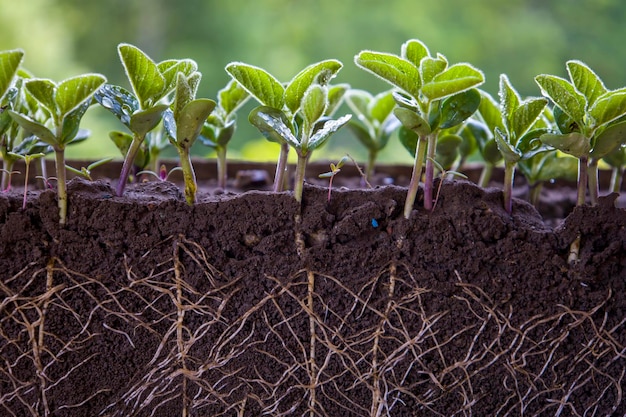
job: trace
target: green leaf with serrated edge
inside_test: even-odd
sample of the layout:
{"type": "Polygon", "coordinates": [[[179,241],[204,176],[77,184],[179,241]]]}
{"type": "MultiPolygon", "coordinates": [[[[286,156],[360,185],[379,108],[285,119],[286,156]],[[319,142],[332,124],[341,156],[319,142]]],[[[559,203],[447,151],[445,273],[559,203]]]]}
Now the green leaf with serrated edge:
{"type": "Polygon", "coordinates": [[[0,51],[0,98],[4,95],[11,85],[24,56],[24,51],[20,49],[16,49],[14,50],[0,51]]]}
{"type": "Polygon", "coordinates": [[[403,126],[401,126],[398,132],[398,138],[400,142],[413,158],[415,158],[416,150],[419,137],[414,131],[403,126]]]}
{"type": "Polygon", "coordinates": [[[368,107],[369,113],[374,120],[381,124],[387,119],[392,112],[395,107],[396,103],[390,90],[382,93],[377,94],[370,103],[368,107]]]}
{"type": "Polygon", "coordinates": [[[189,150],[200,133],[204,122],[216,106],[216,102],[209,99],[196,99],[186,104],[178,116],[176,123],[177,140],[176,141],[178,147],[189,150]]]}
{"type": "Polygon", "coordinates": [[[281,144],[286,143],[295,148],[300,148],[300,143],[293,134],[289,126],[290,122],[286,115],[281,111],[272,107],[266,106],[259,106],[251,111],[248,118],[251,124],[257,128],[265,138],[273,142],[281,144]]]}
{"type": "Polygon", "coordinates": [[[166,80],[158,69],[157,64],[138,48],[132,45],[123,43],[118,46],[118,52],[122,63],[134,93],[138,100],[142,109],[149,107],[161,98],[165,94],[166,80]]]}
{"type": "Polygon", "coordinates": [[[541,142],[565,153],[579,158],[590,155],[591,145],[589,139],[579,132],[573,132],[568,134],[545,134],[540,136],[541,142]]]}
{"type": "Polygon", "coordinates": [[[566,80],[556,76],[543,74],[535,77],[535,80],[541,89],[543,94],[552,100],[558,106],[581,126],[584,120],[586,102],[584,96],[580,93],[566,80]]]}
{"type": "Polygon", "coordinates": [[[481,95],[477,89],[471,89],[442,100],[440,110],[440,119],[439,128],[444,129],[456,126],[468,119],[471,115],[475,113],[479,106],[481,101],[481,95]]]}
{"type": "Polygon", "coordinates": [[[401,107],[396,107],[393,112],[395,116],[399,119],[403,126],[411,130],[420,136],[425,136],[431,133],[431,129],[429,124],[421,116],[414,112],[408,109],[401,107]]]}
{"type": "Polygon", "coordinates": [[[626,144],[626,122],[622,122],[620,123],[612,124],[605,129],[595,138],[590,156],[597,159],[601,158],[613,152],[624,144],[626,144]]]}
{"type": "Polygon", "coordinates": [[[342,62],[335,60],[326,60],[310,65],[301,71],[289,82],[284,94],[285,98],[285,104],[293,115],[297,112],[301,105],[302,100],[306,92],[314,82],[323,85],[327,85],[332,78],[337,74],[342,67],[342,62]]]}
{"type": "Polygon", "coordinates": [[[129,127],[131,131],[139,136],[143,136],[156,127],[161,120],[162,114],[169,107],[165,104],[154,106],[148,109],[135,112],[130,118],[129,127]]]}
{"type": "Polygon", "coordinates": [[[218,92],[218,106],[224,110],[226,119],[228,119],[230,115],[234,113],[242,106],[243,106],[250,96],[248,92],[235,80],[231,79],[223,89],[218,92]]]}
{"type": "Polygon", "coordinates": [[[558,128],[561,133],[566,134],[570,133],[574,131],[580,131],[580,128],[575,120],[561,109],[559,106],[555,105],[552,111],[554,121],[558,128]]]}
{"type": "Polygon", "coordinates": [[[404,91],[416,99],[419,97],[421,82],[418,68],[409,61],[396,55],[369,51],[361,51],[355,58],[356,65],[368,71],[396,87],[404,91]]]}
{"type": "Polygon", "coordinates": [[[322,117],[325,111],[327,104],[327,93],[325,87],[315,84],[310,86],[303,97],[300,112],[306,124],[309,128],[313,127],[316,121],[322,117]]]}
{"type": "Polygon", "coordinates": [[[416,67],[420,68],[420,63],[424,57],[430,57],[430,52],[424,43],[416,39],[412,39],[404,43],[401,48],[401,56],[406,59],[410,62],[416,67]]]}
{"type": "Polygon", "coordinates": [[[46,127],[40,123],[35,121],[29,117],[15,112],[11,110],[7,110],[15,122],[21,126],[25,131],[38,137],[42,141],[52,146],[57,146],[58,144],[56,136],[46,127]]]}
{"type": "Polygon", "coordinates": [[[535,123],[549,101],[544,98],[530,98],[522,102],[518,108],[513,111],[512,118],[512,132],[514,135],[516,140],[523,136],[535,123]]]}
{"type": "Polygon", "coordinates": [[[82,119],[85,113],[91,104],[86,100],[63,117],[62,122],[61,137],[57,139],[60,141],[58,142],[63,144],[67,144],[73,141],[79,131],[79,126],[82,119]]]}
{"type": "Polygon", "coordinates": [[[484,76],[482,72],[468,64],[461,63],[450,66],[444,71],[434,77],[432,81],[423,85],[421,91],[429,100],[441,99],[467,90],[480,85],[484,82],[484,76]]]}
{"type": "Polygon", "coordinates": [[[60,117],[63,117],[70,112],[81,105],[83,102],[90,101],[92,95],[106,82],[106,78],[102,75],[98,74],[86,74],[67,79],[58,84],[55,98],[60,117]]]}
{"type": "Polygon", "coordinates": [[[373,132],[371,132],[367,129],[362,124],[355,121],[356,120],[351,120],[346,126],[356,137],[366,148],[371,151],[376,151],[378,148],[378,144],[374,141],[373,136],[373,132]]]}
{"type": "Polygon", "coordinates": [[[132,114],[139,110],[139,103],[134,95],[122,87],[108,84],[105,84],[96,91],[93,98],[102,106],[114,114],[125,126],[129,127],[132,114]]]}
{"type": "Polygon", "coordinates": [[[317,130],[313,136],[311,136],[307,145],[307,150],[312,151],[325,143],[329,139],[331,135],[343,126],[348,123],[352,115],[348,114],[341,117],[339,119],[326,121],[321,129],[317,130]]]}
{"type": "Polygon", "coordinates": [[[578,91],[583,94],[586,99],[587,104],[587,108],[591,107],[599,97],[608,91],[601,80],[587,65],[580,61],[576,60],[567,61],[567,69],[573,84],[578,91]]]}
{"type": "Polygon", "coordinates": [[[339,84],[328,86],[327,91],[327,106],[323,116],[332,117],[336,111],[341,105],[347,92],[350,88],[349,84],[341,83],[343,84],[339,84]]]}
{"type": "Polygon", "coordinates": [[[260,68],[242,63],[231,63],[226,66],[226,71],[252,96],[262,105],[271,107],[277,109],[282,109],[285,103],[284,99],[285,89],[279,81],[266,71],[260,68]]]}
{"type": "Polygon", "coordinates": [[[505,74],[501,74],[500,77],[499,87],[500,109],[503,121],[506,127],[506,131],[510,133],[514,131],[513,122],[513,114],[520,105],[521,99],[517,91],[513,87],[505,74]]]}
{"type": "Polygon", "coordinates": [[[504,132],[500,131],[497,127],[494,132],[494,139],[498,148],[502,155],[505,161],[516,163],[520,160],[522,156],[521,152],[509,143],[509,139],[504,132]]]}
{"type": "Polygon", "coordinates": [[[32,97],[36,100],[38,104],[44,107],[53,115],[57,116],[58,111],[55,97],[57,85],[52,81],[47,79],[30,79],[25,82],[24,87],[32,97]]]}
{"type": "Polygon", "coordinates": [[[481,96],[482,96],[478,111],[483,121],[484,121],[490,132],[494,131],[496,127],[502,130],[506,130],[502,120],[502,114],[500,108],[492,96],[485,92],[481,90],[481,96]]]}
{"type": "Polygon", "coordinates": [[[611,122],[621,117],[626,114],[626,89],[621,89],[619,90],[611,91],[599,97],[593,106],[589,110],[589,114],[592,118],[594,122],[594,127],[599,127],[611,122]]]}
{"type": "Polygon", "coordinates": [[[447,68],[448,64],[447,60],[446,60],[440,56],[436,57],[426,57],[422,59],[419,65],[422,82],[424,84],[430,83],[435,77],[443,72],[447,68]]]}

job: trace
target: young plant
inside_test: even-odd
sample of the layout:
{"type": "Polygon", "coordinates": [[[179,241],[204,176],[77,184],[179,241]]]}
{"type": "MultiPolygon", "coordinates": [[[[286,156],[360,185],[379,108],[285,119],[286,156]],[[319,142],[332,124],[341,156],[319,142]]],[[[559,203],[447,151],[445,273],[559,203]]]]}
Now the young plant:
{"type": "Polygon", "coordinates": [[[231,79],[225,87],[218,92],[217,106],[213,112],[207,119],[204,124],[200,135],[197,139],[204,145],[215,149],[217,156],[217,171],[218,187],[223,189],[226,188],[227,176],[227,162],[226,158],[227,150],[227,146],[234,134],[236,129],[237,110],[243,106],[249,99],[249,93],[235,80],[231,79]]]}
{"type": "MultiPolygon", "coordinates": [[[[89,181],[94,181],[91,174],[93,169],[104,164],[109,162],[113,160],[112,156],[97,161],[90,164],[86,167],[81,167],[80,170],[72,167],[68,165],[66,165],[67,170],[89,181]]],[[[44,156],[43,152],[41,155],[44,156]]]]}
{"type": "Polygon", "coordinates": [[[495,103],[485,93],[480,108],[481,114],[492,130],[496,144],[503,157],[505,166],[504,179],[504,208],[510,214],[512,210],[512,191],[514,179],[515,169],[519,161],[530,158],[539,152],[543,152],[547,149],[541,147],[539,142],[535,140],[543,133],[547,133],[545,128],[534,129],[535,124],[549,101],[542,97],[533,97],[522,101],[521,97],[511,84],[506,75],[501,74],[499,91],[500,103],[499,107],[495,107],[495,103]]]}
{"type": "Polygon", "coordinates": [[[269,140],[281,144],[281,150],[274,183],[274,191],[281,191],[284,180],[284,175],[289,147],[293,147],[298,156],[294,194],[297,201],[301,203],[306,163],[312,151],[324,144],[333,133],[349,121],[350,114],[335,120],[328,117],[337,107],[336,90],[328,87],[328,83],[342,67],[341,62],[334,60],[327,60],[308,66],[294,77],[285,87],[266,71],[260,68],[241,63],[231,63],[226,68],[230,75],[262,105],[252,110],[248,120],[269,140]]]}
{"type": "Polygon", "coordinates": [[[542,134],[540,138],[542,142],[578,159],[578,182],[577,205],[585,205],[587,186],[589,188],[591,204],[596,204],[598,195],[597,168],[597,161],[613,152],[626,142],[626,122],[622,118],[626,113],[626,88],[615,90],[607,89],[598,75],[582,62],[575,60],[566,62],[569,80],[552,75],[538,75],[535,79],[545,96],[551,99],[554,104],[553,115],[559,132],[542,134]]]}
{"type": "Polygon", "coordinates": [[[209,99],[195,99],[202,73],[196,71],[187,76],[179,72],[177,76],[174,100],[170,108],[166,110],[163,116],[163,125],[170,141],[179,154],[184,181],[184,192],[187,203],[192,206],[196,200],[197,187],[195,173],[192,166],[190,150],[200,133],[204,123],[215,107],[217,102],[209,99]]]}
{"type": "Polygon", "coordinates": [[[26,131],[36,136],[43,142],[52,147],[54,151],[56,164],[59,216],[59,222],[61,226],[65,225],[67,212],[65,149],[72,142],[85,136],[85,132],[80,132],[79,127],[80,121],[91,104],[93,95],[107,79],[101,74],[84,74],[56,83],[47,79],[29,79],[24,82],[24,90],[38,103],[40,114],[44,115],[45,122],[39,121],[36,114],[23,114],[9,110],[12,118],[26,131]]]}
{"type": "Polygon", "coordinates": [[[424,207],[428,210],[432,210],[433,200],[433,192],[434,160],[438,135],[441,130],[460,125],[477,110],[480,102],[480,94],[474,88],[485,82],[483,73],[469,64],[462,63],[449,66],[446,58],[441,53],[433,57],[426,46],[418,40],[409,40],[402,45],[400,56],[392,54],[370,51],[362,51],[355,58],[355,63],[360,67],[383,79],[399,90],[394,96],[397,106],[394,113],[404,126],[418,134],[413,171],[404,210],[406,219],[410,216],[418,189],[423,164],[426,158],[426,174],[424,188],[424,207]]]}
{"type": "Polygon", "coordinates": [[[331,198],[332,185],[333,179],[341,170],[343,166],[350,158],[346,155],[339,160],[337,164],[330,162],[330,171],[325,173],[320,174],[318,177],[323,179],[328,177],[329,182],[327,202],[330,202],[331,198]]]}
{"type": "Polygon", "coordinates": [[[162,164],[157,172],[148,170],[138,172],[137,175],[141,175],[145,174],[153,176],[160,181],[168,181],[169,177],[175,172],[181,171],[182,173],[182,168],[178,166],[173,168],[168,171],[165,165],[162,164]]]}
{"type": "Polygon", "coordinates": [[[25,155],[15,154],[11,153],[15,158],[24,160],[25,166],[25,178],[24,182],[23,203],[22,208],[24,209],[26,208],[27,198],[28,183],[30,163],[32,162],[32,160],[44,157],[45,155],[44,153],[40,153],[25,155]]]}
{"type": "Polygon", "coordinates": [[[352,119],[347,126],[355,135],[358,140],[368,149],[368,160],[365,170],[365,174],[366,178],[370,178],[373,172],[375,162],[379,152],[385,147],[394,131],[396,131],[400,124],[398,120],[393,114],[393,110],[396,104],[391,90],[375,95],[375,96],[364,90],[352,89],[346,95],[345,100],[355,116],[357,120],[352,119]]]}
{"type": "Polygon", "coordinates": [[[132,135],[132,139],[125,157],[116,191],[118,196],[122,195],[126,185],[135,159],[148,133],[158,125],[162,118],[163,114],[169,105],[162,102],[175,87],[178,72],[188,76],[197,70],[197,64],[192,60],[187,59],[179,60],[166,60],[157,64],[141,50],[133,45],[123,43],[118,45],[118,53],[128,79],[132,88],[132,93],[122,87],[109,84],[104,85],[94,96],[98,103],[113,113],[130,131],[132,135]]]}
{"type": "Polygon", "coordinates": [[[440,179],[435,195],[435,199],[433,205],[433,211],[437,204],[443,183],[444,179],[449,176],[452,177],[457,176],[464,179],[468,179],[466,175],[460,172],[452,170],[446,170],[440,163],[433,159],[433,163],[435,167],[440,173],[439,177],[440,179]]]}
{"type": "Polygon", "coordinates": [[[539,152],[527,159],[519,160],[518,167],[524,176],[528,184],[528,188],[529,192],[528,201],[536,207],[538,207],[541,193],[544,183],[558,179],[564,179],[576,181],[577,159],[570,156],[558,156],[557,151],[552,149],[543,152],[539,152]]]}

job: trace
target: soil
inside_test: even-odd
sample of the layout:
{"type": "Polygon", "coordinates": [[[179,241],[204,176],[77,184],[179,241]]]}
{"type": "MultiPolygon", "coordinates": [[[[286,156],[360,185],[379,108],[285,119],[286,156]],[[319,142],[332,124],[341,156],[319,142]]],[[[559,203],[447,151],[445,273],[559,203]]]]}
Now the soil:
{"type": "Polygon", "coordinates": [[[69,182],[68,226],[59,229],[55,191],[31,191],[25,210],[18,190],[0,196],[0,414],[12,416],[379,416],[544,416],[626,416],[626,208],[616,208],[617,193],[601,198],[599,205],[545,211],[570,214],[563,218],[545,218],[532,206],[516,198],[511,216],[503,210],[500,188],[482,189],[467,181],[443,181],[433,213],[416,207],[409,221],[402,216],[406,187],[386,184],[369,189],[345,189],[338,180],[328,203],[328,188],[307,184],[301,209],[289,192],[202,190],[194,207],[187,206],[178,185],[163,181],[129,185],[123,198],[117,196],[107,180],[69,182]],[[568,263],[570,244],[580,236],[579,260],[568,263]]]}

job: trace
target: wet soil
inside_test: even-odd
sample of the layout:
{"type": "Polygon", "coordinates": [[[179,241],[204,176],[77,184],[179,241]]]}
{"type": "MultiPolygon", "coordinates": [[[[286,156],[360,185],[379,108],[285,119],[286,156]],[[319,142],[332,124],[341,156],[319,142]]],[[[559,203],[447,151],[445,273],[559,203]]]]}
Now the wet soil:
{"type": "Polygon", "coordinates": [[[130,185],[124,198],[116,197],[109,181],[70,181],[68,225],[60,230],[54,190],[31,192],[25,210],[18,191],[0,195],[0,414],[23,416],[257,416],[261,415],[362,416],[461,416],[626,415],[626,208],[616,208],[616,193],[602,198],[599,205],[565,209],[568,217],[547,219],[527,203],[515,199],[512,216],[502,209],[502,192],[497,188],[482,189],[467,181],[444,181],[433,213],[416,207],[408,221],[401,215],[407,188],[388,184],[369,189],[344,189],[339,182],[327,201],[328,189],[320,185],[306,185],[301,209],[289,192],[203,190],[194,208],[186,205],[179,186],[164,181],[130,185]],[[570,244],[580,236],[579,260],[568,263],[570,244]]]}

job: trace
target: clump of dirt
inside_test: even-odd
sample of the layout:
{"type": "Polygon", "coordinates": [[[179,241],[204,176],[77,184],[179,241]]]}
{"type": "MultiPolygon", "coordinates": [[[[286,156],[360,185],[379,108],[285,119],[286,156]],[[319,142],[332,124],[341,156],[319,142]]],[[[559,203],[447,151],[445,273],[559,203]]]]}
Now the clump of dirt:
{"type": "Polygon", "coordinates": [[[196,206],[188,207],[177,185],[164,182],[130,185],[125,197],[117,197],[107,181],[87,182],[77,179],[70,181],[68,225],[60,229],[54,191],[33,192],[24,211],[19,194],[0,195],[0,349],[0,410],[6,415],[39,415],[174,416],[270,415],[389,416],[440,415],[625,415],[626,401],[622,396],[626,367],[626,210],[614,207],[615,196],[604,197],[598,206],[577,208],[555,227],[526,202],[515,200],[511,216],[503,210],[501,190],[480,188],[466,181],[444,182],[432,213],[416,207],[408,221],[402,216],[406,188],[392,185],[359,190],[333,189],[329,202],[327,187],[306,185],[301,208],[289,193],[203,191],[196,206]],[[579,261],[567,262],[571,242],[580,236],[579,261]]]}

